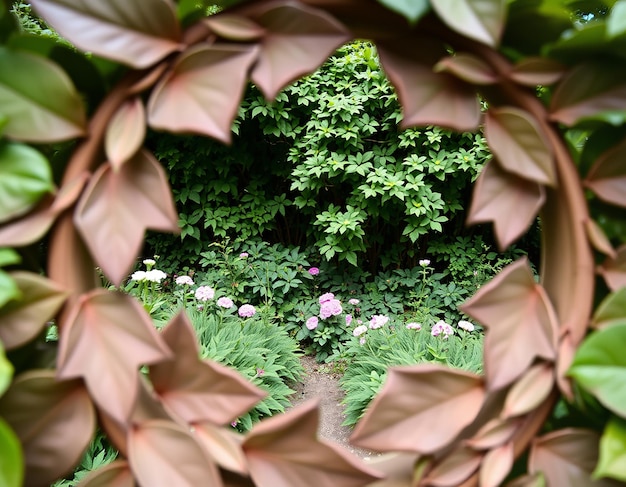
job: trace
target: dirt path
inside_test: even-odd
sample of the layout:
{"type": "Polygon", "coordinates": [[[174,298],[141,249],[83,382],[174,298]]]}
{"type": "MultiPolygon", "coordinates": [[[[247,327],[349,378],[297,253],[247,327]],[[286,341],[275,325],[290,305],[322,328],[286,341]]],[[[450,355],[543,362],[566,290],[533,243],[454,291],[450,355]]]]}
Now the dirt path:
{"type": "Polygon", "coordinates": [[[303,355],[301,362],[305,370],[305,375],[302,382],[295,387],[296,392],[291,400],[294,406],[313,398],[319,398],[321,412],[319,433],[321,437],[336,442],[362,458],[369,458],[377,454],[352,446],[348,440],[352,429],[342,425],[345,418],[344,413],[344,408],[341,404],[344,395],[339,386],[339,376],[327,371],[328,365],[317,363],[313,357],[303,355]]]}

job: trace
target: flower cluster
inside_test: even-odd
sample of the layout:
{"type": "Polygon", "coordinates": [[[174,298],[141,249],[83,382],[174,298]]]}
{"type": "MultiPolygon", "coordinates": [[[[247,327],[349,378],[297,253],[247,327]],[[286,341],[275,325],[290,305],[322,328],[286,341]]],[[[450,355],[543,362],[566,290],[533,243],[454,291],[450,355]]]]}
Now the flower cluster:
{"type": "Polygon", "coordinates": [[[473,332],[475,329],[475,327],[471,322],[463,320],[460,320],[457,326],[462,329],[468,332],[473,332]]]}
{"type": "Polygon", "coordinates": [[[256,310],[254,306],[249,304],[244,304],[238,309],[238,313],[240,317],[247,318],[251,317],[256,314],[256,310]]]}
{"type": "Polygon", "coordinates": [[[131,280],[140,282],[144,281],[157,283],[161,283],[161,281],[167,277],[166,273],[160,270],[156,269],[153,269],[145,271],[139,270],[134,272],[131,276],[131,280]]]}
{"type": "Polygon", "coordinates": [[[450,336],[454,334],[454,329],[448,324],[444,320],[440,320],[433,326],[431,331],[431,335],[435,337],[442,335],[445,340],[450,336]]]}
{"type": "Polygon", "coordinates": [[[369,323],[369,328],[373,330],[373,329],[377,329],[382,327],[383,326],[389,321],[389,317],[384,315],[373,315],[369,323]]]}
{"type": "Polygon", "coordinates": [[[326,293],[319,298],[320,307],[320,311],[319,315],[321,319],[326,319],[332,316],[337,316],[341,314],[343,310],[341,303],[332,293],[326,293]]]}
{"type": "Polygon", "coordinates": [[[205,302],[210,300],[214,298],[215,293],[214,289],[208,286],[201,286],[196,289],[195,293],[195,297],[198,301],[205,302]]]}
{"type": "Polygon", "coordinates": [[[406,324],[406,328],[408,329],[417,330],[417,331],[421,330],[422,326],[420,323],[414,322],[410,322],[406,324]]]}
{"type": "Polygon", "coordinates": [[[179,276],[175,279],[175,283],[178,285],[186,285],[190,286],[194,284],[193,280],[190,276],[186,275],[181,275],[183,276],[179,276]]]}

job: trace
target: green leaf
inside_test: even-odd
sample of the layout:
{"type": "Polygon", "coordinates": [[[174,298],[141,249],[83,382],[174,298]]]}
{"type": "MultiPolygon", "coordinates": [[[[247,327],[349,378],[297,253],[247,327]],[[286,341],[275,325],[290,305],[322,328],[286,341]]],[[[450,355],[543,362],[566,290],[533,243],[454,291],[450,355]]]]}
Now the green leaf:
{"type": "Polygon", "coordinates": [[[622,322],[626,322],[626,287],[624,287],[619,290],[608,295],[600,304],[595,311],[592,321],[592,326],[599,328],[605,327],[622,322]]]}
{"type": "MultiPolygon", "coordinates": [[[[6,358],[3,345],[0,340],[0,397],[7,390],[11,382],[13,375],[14,370],[12,365],[10,361],[6,358]]],[[[0,461],[0,468],[2,464],[0,461]]],[[[0,451],[3,451],[1,447],[0,451]]],[[[0,485],[3,485],[0,481],[0,485]]]]}
{"type": "Polygon", "coordinates": [[[440,18],[452,29],[470,38],[491,46],[496,46],[499,42],[504,26],[506,14],[506,0],[431,0],[432,7],[440,18]]]}
{"type": "Polygon", "coordinates": [[[569,370],[568,375],[572,377],[585,389],[591,393],[606,407],[622,417],[626,417],[626,389],[622,386],[626,380],[626,356],[623,352],[626,345],[626,321],[592,334],[585,340],[579,349],[569,370]]]}
{"type": "Polygon", "coordinates": [[[0,248],[0,268],[8,265],[20,263],[21,259],[18,253],[12,249],[6,248],[0,248]]]}
{"type": "Polygon", "coordinates": [[[606,21],[606,29],[607,37],[610,39],[623,35],[626,31],[626,1],[622,0],[616,2],[612,9],[610,14],[606,21]]]}
{"type": "Polygon", "coordinates": [[[378,2],[393,11],[402,15],[414,24],[430,10],[430,6],[428,0],[378,0],[378,2]]]}
{"type": "Polygon", "coordinates": [[[4,222],[26,213],[33,208],[43,195],[53,190],[52,174],[47,160],[42,154],[28,146],[14,143],[0,144],[0,222],[4,222]]]}
{"type": "Polygon", "coordinates": [[[609,477],[624,481],[626,481],[626,421],[620,418],[614,416],[607,424],[600,441],[599,452],[599,460],[595,470],[592,474],[594,478],[609,477]]]}
{"type": "Polygon", "coordinates": [[[4,271],[0,270],[0,308],[2,308],[5,304],[14,299],[18,299],[21,297],[21,293],[17,285],[11,277],[4,271]]]}
{"type": "Polygon", "coordinates": [[[16,435],[4,420],[0,417],[0,450],[2,454],[0,461],[0,484],[4,487],[19,487],[23,485],[24,469],[24,461],[20,443],[16,435]]]}

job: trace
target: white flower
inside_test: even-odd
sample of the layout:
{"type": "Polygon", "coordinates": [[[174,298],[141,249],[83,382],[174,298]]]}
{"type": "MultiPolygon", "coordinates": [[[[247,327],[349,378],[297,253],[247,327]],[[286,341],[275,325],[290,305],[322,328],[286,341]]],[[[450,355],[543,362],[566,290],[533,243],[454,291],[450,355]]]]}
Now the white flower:
{"type": "Polygon", "coordinates": [[[134,272],[131,276],[131,280],[136,281],[142,281],[146,280],[146,271],[139,270],[139,271],[134,272]]]}
{"type": "Polygon", "coordinates": [[[168,276],[167,275],[166,273],[160,270],[156,269],[153,269],[145,272],[145,279],[152,282],[159,283],[168,276]]]}
{"type": "Polygon", "coordinates": [[[368,329],[367,326],[363,325],[359,325],[361,326],[357,326],[353,331],[353,336],[357,337],[366,333],[368,329]]]}
{"type": "Polygon", "coordinates": [[[420,323],[412,322],[406,324],[406,328],[408,329],[421,330],[422,327],[420,323]]]}
{"type": "Polygon", "coordinates": [[[429,259],[421,259],[423,260],[419,260],[419,265],[425,267],[431,264],[429,259]]]}
{"type": "Polygon", "coordinates": [[[151,266],[156,264],[156,261],[153,259],[144,259],[143,262],[143,264],[147,266],[151,266]]]}
{"type": "Polygon", "coordinates": [[[463,320],[460,320],[458,323],[458,327],[469,332],[471,332],[475,330],[475,327],[471,322],[463,320]]]}
{"type": "Polygon", "coordinates": [[[187,275],[184,275],[177,277],[175,281],[177,285],[193,285],[194,283],[191,277],[187,275]]]}

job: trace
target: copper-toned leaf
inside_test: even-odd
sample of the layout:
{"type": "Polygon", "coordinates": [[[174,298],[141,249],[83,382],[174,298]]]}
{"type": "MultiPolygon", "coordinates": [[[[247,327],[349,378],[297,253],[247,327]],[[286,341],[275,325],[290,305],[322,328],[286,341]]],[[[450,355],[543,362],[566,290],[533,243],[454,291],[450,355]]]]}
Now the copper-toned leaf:
{"type": "Polygon", "coordinates": [[[571,332],[568,331],[560,340],[557,357],[556,380],[559,389],[562,395],[568,400],[572,402],[574,401],[574,397],[571,379],[566,375],[573,361],[576,351],[578,347],[578,343],[574,343],[571,332]]]}
{"type": "Polygon", "coordinates": [[[497,74],[492,70],[490,66],[481,59],[471,54],[465,53],[457,53],[456,55],[445,57],[435,65],[434,72],[448,72],[467,82],[479,85],[488,85],[497,82],[497,74]]]}
{"type": "Polygon", "coordinates": [[[514,446],[512,442],[508,443],[490,451],[485,455],[480,469],[479,482],[481,487],[498,487],[509,473],[513,465],[514,457],[514,446]]]}
{"type": "Polygon", "coordinates": [[[81,480],[77,487],[135,487],[135,481],[127,461],[121,460],[117,460],[96,470],[94,470],[81,480]]]}
{"type": "Polygon", "coordinates": [[[24,453],[26,466],[25,486],[50,485],[53,481],[69,472],[79,460],[90,441],[96,425],[95,411],[86,390],[80,381],[56,382],[53,370],[34,370],[22,374],[16,377],[11,387],[0,399],[0,414],[10,425],[20,439],[24,453]]]}
{"type": "Polygon", "coordinates": [[[402,128],[424,125],[439,125],[462,131],[472,131],[478,127],[481,115],[479,102],[473,89],[448,73],[433,73],[433,65],[447,53],[441,43],[428,38],[409,42],[404,40],[391,44],[378,44],[380,58],[387,75],[397,90],[403,109],[402,128]]]}
{"type": "Polygon", "coordinates": [[[520,178],[500,168],[497,160],[491,160],[483,169],[475,185],[472,201],[468,217],[468,224],[472,224],[493,221],[495,234],[499,249],[504,250],[525,232],[535,219],[538,212],[545,202],[545,188],[539,184],[520,178]]]}
{"type": "Polygon", "coordinates": [[[196,487],[204,485],[220,487],[222,484],[217,467],[207,457],[202,449],[187,430],[175,423],[161,420],[152,420],[135,426],[128,434],[129,462],[132,470],[139,484],[144,486],[157,487],[196,487]]]}
{"type": "Polygon", "coordinates": [[[358,487],[366,485],[380,477],[378,473],[360,462],[343,449],[329,442],[316,438],[319,419],[319,413],[316,402],[308,402],[282,415],[265,420],[255,426],[248,435],[243,445],[248,461],[252,479],[257,487],[291,487],[299,485],[325,485],[341,487],[358,487]]]}
{"type": "Polygon", "coordinates": [[[517,478],[511,482],[507,483],[505,487],[546,487],[545,478],[541,473],[536,473],[531,475],[525,475],[517,478]]]}
{"type": "Polygon", "coordinates": [[[606,259],[598,270],[604,279],[609,288],[613,291],[616,291],[625,286],[626,286],[626,245],[621,245],[616,251],[616,256],[613,258],[610,257],[606,259]]]}
{"type": "Polygon", "coordinates": [[[509,75],[512,80],[520,84],[532,87],[539,85],[546,86],[552,85],[561,79],[565,72],[565,66],[557,62],[550,59],[529,57],[522,60],[514,66],[509,75]]]}
{"type": "Polygon", "coordinates": [[[598,452],[599,436],[595,431],[569,428],[552,432],[535,440],[531,448],[528,467],[530,473],[542,473],[548,486],[586,487],[590,486],[599,487],[618,485],[615,481],[602,479],[592,482],[591,475],[596,465],[598,458],[598,452]]]}
{"type": "Polygon", "coordinates": [[[174,354],[174,360],[159,363],[150,367],[150,377],[156,392],[167,409],[173,412],[188,423],[209,421],[217,425],[225,425],[247,411],[266,396],[264,392],[249,382],[236,371],[216,363],[200,360],[196,338],[191,324],[183,312],[175,316],[162,333],[162,337],[174,354]]]}
{"type": "Polygon", "coordinates": [[[177,61],[170,72],[161,81],[153,91],[148,106],[148,120],[151,127],[178,133],[188,132],[211,136],[226,143],[230,142],[232,123],[236,115],[246,82],[248,70],[258,54],[256,48],[230,45],[199,45],[187,50],[177,61]]]}
{"type": "Polygon", "coordinates": [[[469,446],[474,449],[482,450],[487,449],[491,449],[502,445],[509,441],[520,424],[518,419],[509,419],[495,418],[486,423],[471,439],[464,442],[469,446]]]}
{"type": "Polygon", "coordinates": [[[624,81],[624,71],[623,66],[607,63],[590,63],[579,65],[566,75],[555,91],[551,99],[551,119],[569,126],[575,125],[580,120],[591,118],[598,118],[603,119],[606,113],[610,120],[610,112],[623,112],[626,108],[626,85],[624,81]]]}
{"type": "Polygon", "coordinates": [[[74,216],[75,223],[92,255],[105,274],[118,287],[130,271],[141,248],[146,229],[170,232],[178,232],[178,219],[170,190],[163,167],[147,152],[141,151],[123,165],[118,171],[114,171],[110,165],[105,164],[96,172],[80,200],[74,216]]]}
{"type": "Polygon", "coordinates": [[[62,36],[84,51],[89,51],[137,68],[150,66],[172,52],[180,48],[180,29],[172,3],[168,0],[145,0],[128,2],[127,0],[111,0],[104,2],[97,0],[83,0],[79,2],[72,0],[34,0],[30,3],[40,15],[62,36]]]}
{"type": "Polygon", "coordinates": [[[468,448],[459,448],[444,458],[428,475],[426,479],[427,484],[436,487],[455,487],[460,485],[478,469],[484,454],[468,448]]]}
{"type": "Polygon", "coordinates": [[[486,377],[489,388],[494,390],[506,386],[519,377],[526,371],[536,357],[552,360],[556,359],[556,337],[558,326],[557,318],[547,295],[542,286],[536,283],[525,256],[507,267],[491,281],[482,287],[469,301],[462,305],[461,309],[487,328],[484,355],[486,377]]]}
{"type": "Polygon", "coordinates": [[[171,353],[153,327],[151,319],[140,303],[125,294],[100,290],[96,290],[82,297],[65,325],[60,337],[58,364],[58,377],[64,379],[83,377],[97,405],[118,421],[123,422],[128,418],[133,408],[137,394],[137,383],[139,379],[138,366],[170,359],[171,353]]]}
{"type": "Polygon", "coordinates": [[[626,140],[623,140],[617,145],[606,152],[598,158],[588,173],[584,183],[588,187],[601,199],[618,206],[626,207],[626,170],[624,163],[624,159],[626,156],[626,140]]]}
{"type": "Polygon", "coordinates": [[[369,464],[384,476],[382,479],[367,485],[369,487],[413,487],[417,478],[421,478],[420,471],[429,465],[428,461],[424,462],[415,454],[397,452],[379,456],[374,456],[369,459],[369,464]],[[420,472],[416,473],[419,468],[420,472]]]}
{"type": "Polygon", "coordinates": [[[441,19],[452,29],[470,38],[491,46],[496,46],[499,42],[504,27],[506,15],[506,0],[430,0],[432,7],[441,19]]]}
{"type": "Polygon", "coordinates": [[[11,301],[0,309],[0,340],[8,350],[21,346],[31,340],[41,332],[48,321],[54,316],[66,299],[67,293],[55,283],[39,275],[21,271],[12,273],[11,277],[17,285],[22,295],[20,299],[11,301]]]}
{"type": "Polygon", "coordinates": [[[214,15],[204,19],[204,22],[214,33],[223,38],[238,41],[252,41],[261,38],[265,33],[265,29],[255,22],[248,18],[240,15],[225,13],[214,15]]]}
{"type": "Polygon", "coordinates": [[[468,425],[473,421],[481,408],[485,393],[481,377],[465,372],[431,364],[426,365],[391,368],[381,391],[371,404],[366,414],[356,427],[351,438],[352,442],[359,446],[379,451],[411,451],[421,453],[432,453],[447,445],[468,425]]]}
{"type": "Polygon", "coordinates": [[[523,415],[531,411],[537,407],[548,397],[555,384],[554,369],[553,364],[541,363],[530,368],[523,377],[518,380],[511,388],[507,396],[501,417],[505,418],[523,415]]]}
{"type": "Polygon", "coordinates": [[[197,441],[206,451],[209,456],[222,468],[245,475],[249,473],[245,456],[242,447],[243,437],[240,435],[223,427],[216,426],[208,422],[202,423],[194,423],[192,426],[192,432],[197,441]]]}
{"type": "Polygon", "coordinates": [[[109,161],[114,169],[118,169],[136,153],[142,145],[146,131],[146,117],[144,107],[140,98],[134,98],[121,105],[111,120],[107,128],[105,139],[105,150],[109,161]]]}
{"type": "Polygon", "coordinates": [[[589,240],[596,250],[610,257],[615,258],[617,255],[615,250],[601,227],[593,220],[586,220],[585,226],[589,240]]]}
{"type": "Polygon", "coordinates": [[[553,153],[549,144],[537,123],[530,114],[520,109],[512,107],[503,107],[501,108],[491,108],[487,113],[485,123],[485,135],[490,148],[496,156],[502,168],[506,171],[531,181],[551,186],[556,186],[556,177],[553,153]]]}
{"type": "Polygon", "coordinates": [[[24,51],[12,50],[0,46],[0,115],[7,118],[7,123],[2,129],[3,134],[14,139],[40,143],[48,143],[70,139],[84,134],[86,125],[85,110],[80,96],[74,87],[68,75],[58,66],[42,56],[37,56],[24,51]]]}
{"type": "Polygon", "coordinates": [[[308,73],[312,72],[318,67],[339,47],[350,39],[347,29],[327,13],[290,0],[281,0],[269,2],[259,2],[246,12],[253,20],[264,28],[266,32],[260,45],[259,59],[252,72],[252,79],[268,99],[274,99],[280,90],[291,82],[308,73]]]}

